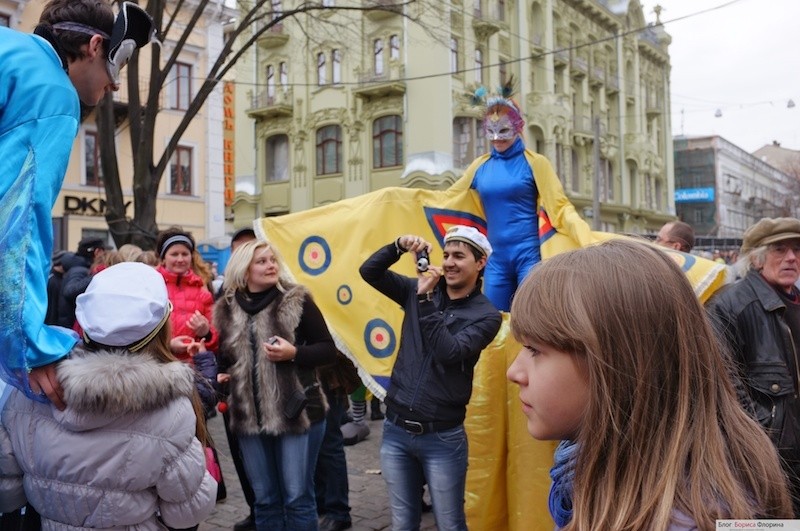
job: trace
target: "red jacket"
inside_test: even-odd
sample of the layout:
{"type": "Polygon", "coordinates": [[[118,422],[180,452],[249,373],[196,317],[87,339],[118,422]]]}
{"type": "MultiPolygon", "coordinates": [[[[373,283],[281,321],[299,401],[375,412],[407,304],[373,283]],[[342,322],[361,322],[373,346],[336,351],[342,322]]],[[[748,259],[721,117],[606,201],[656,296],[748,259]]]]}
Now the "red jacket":
{"type": "Polygon", "coordinates": [[[160,265],[157,269],[165,279],[169,299],[172,303],[173,309],[170,318],[172,329],[172,337],[187,335],[196,339],[200,340],[186,323],[197,310],[208,319],[211,333],[211,339],[205,342],[207,350],[216,352],[218,344],[218,334],[212,323],[212,316],[213,298],[201,278],[191,270],[181,276],[169,272],[160,265]]]}

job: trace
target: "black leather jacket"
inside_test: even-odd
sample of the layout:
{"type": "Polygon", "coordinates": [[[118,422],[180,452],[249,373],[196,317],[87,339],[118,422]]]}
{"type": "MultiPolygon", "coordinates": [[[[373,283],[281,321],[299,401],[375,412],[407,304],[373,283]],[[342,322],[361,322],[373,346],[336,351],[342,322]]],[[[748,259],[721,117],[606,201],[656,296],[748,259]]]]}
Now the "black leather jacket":
{"type": "Polygon", "coordinates": [[[727,341],[731,353],[738,366],[741,378],[747,391],[745,399],[751,402],[743,404],[763,426],[784,458],[795,462],[800,461],[800,401],[798,397],[798,357],[789,327],[784,320],[785,304],[773,287],[769,285],[759,272],[751,270],[742,280],[724,290],[710,301],[709,306],[712,321],[727,341]]]}
{"type": "Polygon", "coordinates": [[[499,330],[502,322],[501,314],[481,292],[479,285],[468,297],[451,301],[447,296],[444,277],[433,291],[433,301],[419,303],[417,295],[417,279],[400,275],[387,269],[400,258],[394,243],[380,249],[364,262],[360,269],[361,277],[376,289],[402,306],[405,312],[399,346],[386,397],[387,408],[407,419],[426,422],[441,421],[454,421],[463,422],[472,391],[473,371],[482,350],[490,344],[499,330]]]}

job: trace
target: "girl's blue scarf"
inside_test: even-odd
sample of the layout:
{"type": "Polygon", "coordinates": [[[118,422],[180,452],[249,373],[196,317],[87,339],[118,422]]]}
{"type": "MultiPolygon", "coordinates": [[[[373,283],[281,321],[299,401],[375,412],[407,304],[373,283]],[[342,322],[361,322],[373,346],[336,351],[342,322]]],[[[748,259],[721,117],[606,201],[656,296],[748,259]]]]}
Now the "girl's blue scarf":
{"type": "Polygon", "coordinates": [[[579,447],[575,441],[565,440],[559,443],[554,454],[554,465],[550,471],[550,475],[553,482],[549,494],[549,511],[559,529],[568,524],[572,517],[573,506],[572,499],[576,460],[579,447]]]}

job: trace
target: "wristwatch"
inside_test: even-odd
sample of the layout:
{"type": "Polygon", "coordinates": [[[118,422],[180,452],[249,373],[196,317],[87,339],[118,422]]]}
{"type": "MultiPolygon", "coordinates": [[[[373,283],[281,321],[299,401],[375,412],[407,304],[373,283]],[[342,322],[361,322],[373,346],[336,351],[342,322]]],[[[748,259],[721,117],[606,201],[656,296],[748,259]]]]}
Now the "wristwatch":
{"type": "Polygon", "coordinates": [[[421,294],[417,294],[418,301],[419,303],[428,302],[432,302],[433,300],[433,296],[432,291],[428,291],[428,292],[421,294]]]}

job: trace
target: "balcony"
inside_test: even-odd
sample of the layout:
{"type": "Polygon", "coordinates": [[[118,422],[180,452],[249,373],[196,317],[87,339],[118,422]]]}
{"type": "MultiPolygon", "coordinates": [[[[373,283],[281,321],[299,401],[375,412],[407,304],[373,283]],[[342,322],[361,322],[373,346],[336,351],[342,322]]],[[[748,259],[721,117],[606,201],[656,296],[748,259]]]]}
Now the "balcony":
{"type": "Polygon", "coordinates": [[[659,116],[663,111],[658,94],[648,94],[646,101],[645,109],[646,113],[649,118],[653,118],[659,116]]]}
{"type": "Polygon", "coordinates": [[[605,85],[606,89],[606,93],[610,95],[619,93],[619,81],[616,72],[608,72],[605,85]]]}
{"type": "Polygon", "coordinates": [[[275,48],[284,45],[289,39],[289,33],[284,28],[282,23],[277,23],[260,35],[257,40],[259,45],[263,48],[268,49],[275,48]]]}
{"type": "Polygon", "coordinates": [[[505,25],[501,17],[493,16],[478,9],[476,9],[473,13],[472,27],[478,41],[485,41],[495,33],[501,30],[505,25]]]}
{"type": "Polygon", "coordinates": [[[606,77],[606,73],[604,67],[600,66],[593,66],[590,70],[590,85],[594,87],[602,86],[605,82],[606,77]]]}
{"type": "Polygon", "coordinates": [[[251,107],[246,111],[249,117],[262,119],[278,117],[285,117],[293,115],[293,93],[292,89],[283,90],[280,87],[272,90],[266,90],[258,94],[252,95],[251,107]]]}
{"type": "Polygon", "coordinates": [[[358,86],[353,90],[354,94],[367,100],[393,96],[401,96],[406,93],[405,70],[404,66],[400,64],[390,64],[386,71],[380,74],[369,72],[358,74],[358,86]]]}
{"type": "Polygon", "coordinates": [[[402,13],[403,6],[397,4],[402,0],[363,0],[363,7],[368,8],[365,12],[366,17],[372,21],[376,22],[388,19],[396,16],[402,13]]]}
{"type": "Polygon", "coordinates": [[[534,55],[539,55],[543,53],[545,49],[544,48],[544,36],[541,34],[537,34],[533,36],[531,43],[531,53],[534,55]]]}
{"type": "Polygon", "coordinates": [[[578,56],[574,56],[570,66],[570,75],[575,79],[583,79],[586,75],[588,71],[588,63],[586,59],[582,57],[578,56]]]}
{"type": "Polygon", "coordinates": [[[573,116],[573,134],[576,135],[586,137],[593,137],[593,133],[592,122],[591,117],[577,114],[573,116]]]}
{"type": "Polygon", "coordinates": [[[559,47],[553,54],[554,67],[558,69],[566,67],[569,63],[569,50],[559,47]]]}

